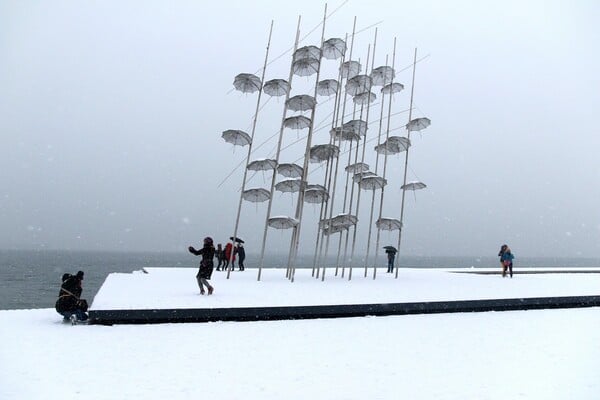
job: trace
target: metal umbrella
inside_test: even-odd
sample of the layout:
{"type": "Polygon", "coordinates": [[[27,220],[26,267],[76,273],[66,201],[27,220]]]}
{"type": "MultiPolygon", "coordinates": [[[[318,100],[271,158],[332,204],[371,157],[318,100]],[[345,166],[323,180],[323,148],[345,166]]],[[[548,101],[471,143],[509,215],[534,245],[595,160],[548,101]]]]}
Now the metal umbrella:
{"type": "Polygon", "coordinates": [[[424,118],[419,118],[411,120],[406,126],[407,130],[412,132],[413,131],[420,131],[428,127],[431,123],[430,119],[423,117],[424,118]]]}
{"type": "Polygon", "coordinates": [[[376,100],[376,96],[375,93],[371,92],[366,92],[355,95],[353,98],[353,102],[358,105],[364,105],[372,103],[376,100]]]}
{"type": "Polygon", "coordinates": [[[323,42],[322,49],[322,54],[324,58],[329,59],[338,59],[344,55],[347,48],[345,41],[341,39],[337,38],[331,38],[323,42]]]}
{"type": "Polygon", "coordinates": [[[417,181],[412,181],[414,182],[409,182],[404,185],[401,186],[401,189],[406,190],[412,190],[414,191],[423,189],[427,187],[424,183],[417,181]]]}
{"type": "Polygon", "coordinates": [[[384,94],[392,94],[397,93],[403,90],[405,86],[399,83],[391,83],[382,87],[381,92],[384,94]]]}
{"type": "Polygon", "coordinates": [[[359,141],[360,139],[360,135],[356,133],[349,129],[346,129],[339,127],[330,130],[330,132],[331,136],[335,138],[336,140],[351,141],[359,141]]]}
{"type": "Polygon", "coordinates": [[[382,189],[386,184],[387,186],[387,180],[379,176],[368,176],[359,181],[359,187],[364,190],[373,190],[382,189]]]}
{"type": "Polygon", "coordinates": [[[262,171],[273,170],[277,165],[277,161],[273,159],[258,159],[256,160],[251,162],[247,165],[247,169],[249,170],[256,171],[262,171]]]}
{"type": "Polygon", "coordinates": [[[367,75],[357,75],[347,80],[345,88],[346,88],[346,92],[350,95],[354,96],[360,93],[369,92],[372,86],[372,82],[371,78],[367,75]]]}
{"type": "Polygon", "coordinates": [[[286,80],[282,79],[274,79],[268,81],[264,83],[263,88],[264,93],[268,94],[268,95],[277,97],[284,96],[288,94],[290,90],[290,84],[286,80]]]}
{"type": "Polygon", "coordinates": [[[308,45],[310,46],[304,46],[300,48],[297,49],[294,54],[293,59],[295,61],[303,59],[311,58],[319,60],[321,56],[321,50],[317,47],[313,45],[308,45]]]}
{"type": "Polygon", "coordinates": [[[378,86],[383,86],[391,83],[395,76],[395,72],[393,68],[388,66],[381,66],[372,70],[370,76],[371,76],[373,85],[378,86]]]}
{"type": "Polygon", "coordinates": [[[363,136],[366,135],[368,125],[366,121],[358,119],[354,119],[356,120],[351,120],[343,124],[344,129],[349,129],[356,133],[357,133],[363,136]]]}
{"type": "Polygon", "coordinates": [[[341,74],[342,78],[351,78],[359,74],[361,70],[361,65],[359,62],[355,61],[347,61],[342,64],[341,69],[341,74]]]}
{"type": "Polygon", "coordinates": [[[355,173],[365,172],[369,170],[369,165],[365,163],[361,162],[351,164],[345,167],[345,171],[350,173],[357,174],[355,173]]]}
{"type": "Polygon", "coordinates": [[[346,228],[357,224],[358,220],[358,219],[355,215],[345,214],[339,214],[332,218],[331,221],[330,225],[333,226],[339,226],[346,227],[346,228]]]}
{"type": "Polygon", "coordinates": [[[328,79],[318,82],[317,87],[317,94],[323,96],[329,96],[334,95],[337,91],[339,84],[338,86],[338,81],[334,79],[328,79]]]}
{"type": "Polygon", "coordinates": [[[288,99],[286,104],[290,110],[295,111],[302,111],[300,112],[311,110],[315,107],[316,103],[315,98],[309,95],[297,95],[288,99]]]}
{"type": "Polygon", "coordinates": [[[359,172],[354,174],[353,178],[353,182],[357,183],[361,181],[361,180],[371,176],[375,176],[377,175],[373,172],[366,170],[368,171],[359,172]]]}
{"type": "Polygon", "coordinates": [[[317,184],[307,184],[306,189],[306,190],[313,189],[319,189],[326,190],[326,189],[323,185],[317,184]]]}
{"type": "Polygon", "coordinates": [[[388,138],[385,142],[379,145],[375,146],[375,151],[380,154],[389,155],[397,154],[401,152],[405,151],[411,146],[409,139],[405,137],[393,136],[388,138]]]}
{"type": "Polygon", "coordinates": [[[249,145],[252,141],[251,137],[245,132],[241,130],[227,130],[222,133],[222,137],[226,142],[241,146],[249,145]]]}
{"type": "Polygon", "coordinates": [[[284,126],[287,128],[298,130],[310,127],[311,119],[307,117],[300,115],[299,116],[295,116],[289,117],[284,120],[284,126]]]}
{"type": "Polygon", "coordinates": [[[277,169],[277,173],[285,177],[292,178],[297,178],[302,177],[303,173],[303,167],[293,163],[283,163],[278,165],[277,169]]]}
{"type": "Polygon", "coordinates": [[[263,188],[254,188],[243,191],[242,196],[244,200],[257,203],[266,201],[270,199],[270,192],[263,188]]]}
{"type": "Polygon", "coordinates": [[[310,162],[321,162],[330,159],[336,158],[339,154],[339,147],[335,145],[329,144],[324,144],[320,145],[316,145],[310,148],[310,162]]]}
{"type": "Polygon", "coordinates": [[[348,227],[342,226],[329,226],[324,228],[323,229],[323,234],[327,236],[344,231],[344,230],[348,230],[348,227]]]}
{"type": "Polygon", "coordinates": [[[400,221],[398,219],[390,218],[382,218],[384,217],[380,218],[376,221],[377,228],[381,229],[382,230],[386,230],[391,231],[400,229],[402,225],[400,221]]]}
{"type": "Polygon", "coordinates": [[[268,219],[268,226],[278,229],[287,229],[292,228],[298,224],[298,220],[295,219],[290,217],[284,216],[276,216],[268,219]]]}
{"type": "Polygon", "coordinates": [[[234,84],[235,89],[244,93],[252,93],[261,90],[262,84],[260,78],[255,75],[247,73],[242,73],[237,75],[234,79],[233,86],[234,84]]]}
{"type": "Polygon", "coordinates": [[[302,58],[294,61],[292,65],[292,69],[294,74],[300,76],[309,76],[317,73],[319,66],[319,59],[315,58],[302,58]]]}
{"type": "Polygon", "coordinates": [[[291,179],[286,179],[279,182],[274,186],[277,191],[291,193],[299,192],[301,187],[301,183],[302,183],[301,179],[293,178],[291,179]]]}
{"type": "Polygon", "coordinates": [[[325,188],[306,188],[304,195],[304,201],[310,203],[322,203],[329,199],[329,194],[325,188]]]}

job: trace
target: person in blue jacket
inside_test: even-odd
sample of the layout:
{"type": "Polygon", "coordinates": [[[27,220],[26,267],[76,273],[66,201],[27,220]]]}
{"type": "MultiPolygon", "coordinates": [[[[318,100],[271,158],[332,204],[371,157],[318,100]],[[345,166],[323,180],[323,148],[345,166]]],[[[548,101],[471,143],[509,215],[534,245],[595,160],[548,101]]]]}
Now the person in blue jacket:
{"type": "Polygon", "coordinates": [[[513,277],[513,259],[515,258],[510,249],[506,244],[501,246],[500,251],[498,255],[500,258],[500,262],[502,266],[502,276],[506,278],[507,269],[511,278],[513,277]]]}

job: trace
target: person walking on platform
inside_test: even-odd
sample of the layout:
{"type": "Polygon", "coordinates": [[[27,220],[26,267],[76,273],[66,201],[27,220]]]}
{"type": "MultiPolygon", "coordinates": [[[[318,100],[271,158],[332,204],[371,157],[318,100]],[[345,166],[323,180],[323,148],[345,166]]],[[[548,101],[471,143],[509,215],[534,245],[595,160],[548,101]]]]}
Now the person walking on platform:
{"type": "Polygon", "coordinates": [[[506,278],[507,269],[511,278],[513,277],[513,259],[515,258],[510,249],[506,244],[502,245],[499,253],[498,254],[502,268],[502,276],[506,278]]]}
{"type": "Polygon", "coordinates": [[[245,267],[244,266],[245,254],[245,250],[242,243],[239,243],[237,247],[238,264],[239,270],[240,271],[244,271],[245,267]]]}
{"type": "Polygon", "coordinates": [[[224,249],[225,259],[225,263],[224,268],[226,271],[229,267],[230,261],[231,263],[231,270],[233,271],[235,268],[235,258],[236,252],[231,242],[228,242],[224,249]]]}
{"type": "Polygon", "coordinates": [[[214,289],[208,281],[211,277],[213,270],[213,260],[215,253],[212,237],[206,237],[203,241],[203,249],[197,250],[191,246],[188,247],[188,251],[196,256],[201,255],[202,259],[200,263],[199,270],[196,276],[197,282],[200,289],[200,294],[205,295],[204,285],[208,291],[208,295],[213,295],[214,289]]]}
{"type": "Polygon", "coordinates": [[[224,256],[222,246],[223,245],[219,243],[217,246],[217,248],[215,251],[215,257],[217,258],[217,262],[218,262],[216,270],[219,271],[221,270],[221,266],[224,262],[224,256]]]}

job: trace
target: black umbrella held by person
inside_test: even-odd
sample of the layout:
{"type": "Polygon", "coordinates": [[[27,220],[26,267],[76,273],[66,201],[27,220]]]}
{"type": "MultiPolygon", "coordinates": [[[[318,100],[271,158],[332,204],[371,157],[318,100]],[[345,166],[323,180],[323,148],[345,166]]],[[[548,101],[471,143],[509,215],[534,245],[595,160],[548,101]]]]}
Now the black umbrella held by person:
{"type": "Polygon", "coordinates": [[[234,237],[230,237],[229,239],[238,243],[245,243],[243,239],[242,241],[242,239],[237,237],[234,239],[234,237]]]}

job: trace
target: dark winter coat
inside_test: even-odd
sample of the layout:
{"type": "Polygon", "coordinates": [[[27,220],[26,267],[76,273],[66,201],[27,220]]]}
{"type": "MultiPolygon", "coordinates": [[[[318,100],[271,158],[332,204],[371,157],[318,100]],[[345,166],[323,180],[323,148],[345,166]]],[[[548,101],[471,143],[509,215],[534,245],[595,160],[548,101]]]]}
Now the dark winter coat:
{"type": "Polygon", "coordinates": [[[245,251],[244,247],[237,247],[237,253],[240,264],[241,262],[242,264],[245,259],[245,251]]]}
{"type": "Polygon", "coordinates": [[[215,249],[213,245],[209,244],[205,244],[201,250],[197,250],[190,246],[189,249],[190,252],[195,255],[201,255],[202,259],[200,262],[199,271],[197,275],[201,278],[210,279],[214,268],[213,259],[215,255],[215,249]]]}
{"type": "Polygon", "coordinates": [[[82,288],[81,279],[74,275],[69,275],[65,274],[59,293],[59,297],[55,304],[55,308],[58,313],[74,312],[77,308],[87,312],[87,303],[84,299],[80,299],[82,292],[82,288]]]}

